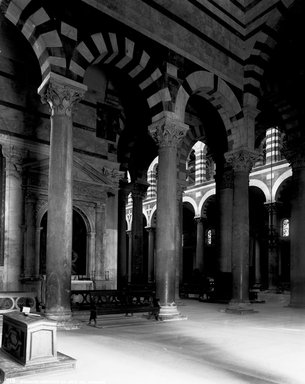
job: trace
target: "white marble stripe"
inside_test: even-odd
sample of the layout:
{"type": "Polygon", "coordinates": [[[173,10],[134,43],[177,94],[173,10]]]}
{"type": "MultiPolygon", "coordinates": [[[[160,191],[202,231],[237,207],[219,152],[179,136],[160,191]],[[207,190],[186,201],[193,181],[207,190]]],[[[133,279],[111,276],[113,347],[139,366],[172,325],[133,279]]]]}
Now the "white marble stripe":
{"type": "Polygon", "coordinates": [[[32,14],[28,20],[32,22],[36,26],[40,25],[46,22],[50,19],[48,15],[44,9],[43,8],[39,8],[34,14],[32,14]]]}
{"type": "Polygon", "coordinates": [[[129,72],[129,75],[133,78],[137,76],[141,71],[145,69],[150,59],[150,57],[144,50],[141,56],[140,62],[134,69],[129,72]]]}
{"type": "Polygon", "coordinates": [[[116,66],[117,67],[121,69],[125,66],[133,59],[134,47],[134,42],[126,38],[125,39],[125,54],[126,54],[119,62],[115,64],[116,66]]]}
{"type": "Polygon", "coordinates": [[[81,42],[76,48],[79,53],[84,57],[86,61],[90,63],[94,60],[94,56],[93,55],[89,49],[84,42],[81,42]]]}
{"type": "Polygon", "coordinates": [[[104,63],[107,64],[108,64],[119,54],[119,50],[118,47],[116,34],[112,33],[109,33],[110,40],[113,51],[113,53],[106,59],[104,63]]]}
{"type": "Polygon", "coordinates": [[[71,60],[69,68],[72,72],[79,76],[83,77],[85,73],[85,69],[80,66],[73,60],[71,60]]]}

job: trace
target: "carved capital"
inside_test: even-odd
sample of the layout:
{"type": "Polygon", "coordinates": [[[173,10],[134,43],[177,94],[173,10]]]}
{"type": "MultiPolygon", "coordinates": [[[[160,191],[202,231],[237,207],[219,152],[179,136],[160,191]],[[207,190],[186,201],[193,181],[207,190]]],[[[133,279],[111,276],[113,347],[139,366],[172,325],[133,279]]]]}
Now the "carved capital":
{"type": "Polygon", "coordinates": [[[115,188],[119,188],[120,181],[122,178],[123,180],[125,175],[123,171],[120,171],[116,169],[112,169],[105,167],[104,166],[101,170],[102,175],[107,177],[111,182],[114,186],[115,188]]]}
{"type": "Polygon", "coordinates": [[[286,141],[283,145],[281,151],[289,163],[293,170],[294,169],[305,168],[305,140],[303,139],[295,139],[289,142],[286,141]]]}
{"type": "Polygon", "coordinates": [[[218,184],[220,189],[233,189],[233,183],[234,185],[233,178],[233,169],[231,168],[226,168],[219,174],[216,173],[216,175],[215,179],[218,184]]]}
{"type": "Polygon", "coordinates": [[[127,178],[123,177],[125,178],[120,179],[119,182],[119,187],[121,198],[125,201],[123,202],[127,203],[129,193],[131,192],[131,183],[129,183],[127,178]]]}
{"type": "Polygon", "coordinates": [[[14,145],[3,145],[2,148],[2,153],[6,160],[6,171],[8,176],[14,176],[19,178],[21,176],[22,172],[22,166],[24,159],[27,155],[27,151],[23,149],[15,147],[14,145]]]}
{"type": "Polygon", "coordinates": [[[149,185],[147,182],[143,181],[139,182],[135,182],[133,185],[131,193],[132,193],[132,198],[138,198],[143,199],[146,197],[146,193],[149,186],[149,185]]]}
{"type": "Polygon", "coordinates": [[[278,202],[273,202],[271,203],[265,203],[264,206],[265,206],[268,213],[271,214],[275,214],[277,213],[279,209],[279,205],[278,202]]]}
{"type": "Polygon", "coordinates": [[[225,154],[226,161],[231,165],[235,173],[236,172],[243,172],[250,173],[251,170],[258,156],[258,153],[247,149],[242,149],[231,152],[225,154]]]}
{"type": "Polygon", "coordinates": [[[186,180],[178,180],[177,183],[177,199],[178,203],[181,202],[184,191],[186,190],[187,184],[186,180]]]}
{"type": "Polygon", "coordinates": [[[188,129],[188,126],[180,121],[174,119],[167,116],[155,122],[149,126],[149,131],[152,137],[160,148],[173,147],[177,147],[186,134],[188,129]]]}
{"type": "Polygon", "coordinates": [[[201,224],[205,224],[207,219],[205,216],[195,216],[194,219],[197,225],[201,224]]]}
{"type": "Polygon", "coordinates": [[[87,87],[84,85],[68,79],[62,76],[52,73],[50,73],[46,78],[38,90],[41,97],[42,103],[48,103],[51,109],[51,116],[58,115],[71,117],[73,105],[84,97],[87,87]]]}

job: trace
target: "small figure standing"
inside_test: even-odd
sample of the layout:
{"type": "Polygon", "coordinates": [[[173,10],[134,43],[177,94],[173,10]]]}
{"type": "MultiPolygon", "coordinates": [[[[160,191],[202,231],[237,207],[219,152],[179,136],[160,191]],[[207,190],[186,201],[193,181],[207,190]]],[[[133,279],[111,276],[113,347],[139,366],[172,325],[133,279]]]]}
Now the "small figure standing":
{"type": "Polygon", "coordinates": [[[97,324],[97,322],[96,317],[97,319],[97,314],[96,305],[94,300],[91,300],[90,311],[90,316],[89,320],[88,325],[92,325],[91,324],[92,319],[94,323],[95,328],[97,324]]]}

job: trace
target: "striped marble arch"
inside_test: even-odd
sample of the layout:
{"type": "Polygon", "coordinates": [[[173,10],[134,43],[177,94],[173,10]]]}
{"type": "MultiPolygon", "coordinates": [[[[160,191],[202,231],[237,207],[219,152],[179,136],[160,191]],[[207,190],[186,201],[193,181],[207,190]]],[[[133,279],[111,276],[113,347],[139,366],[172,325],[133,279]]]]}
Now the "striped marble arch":
{"type": "Polygon", "coordinates": [[[103,31],[92,35],[82,41],[77,45],[70,62],[69,69],[72,78],[80,82],[83,81],[86,70],[90,65],[100,63],[105,64],[109,64],[121,70],[134,80],[144,94],[151,112],[152,121],[155,121],[154,117],[162,112],[166,103],[171,101],[171,96],[168,88],[162,86],[163,80],[163,75],[160,69],[154,63],[150,55],[138,44],[126,37],[117,34],[113,32],[107,32],[103,31]]]}
{"type": "Polygon", "coordinates": [[[217,76],[207,71],[199,71],[191,73],[185,80],[178,91],[175,106],[175,112],[183,122],[187,103],[190,97],[194,94],[202,96],[214,106],[220,115],[226,129],[229,148],[233,148],[239,144],[241,139],[241,133],[243,118],[243,114],[242,109],[238,100],[231,88],[227,84],[226,82],[217,76]]]}
{"type": "Polygon", "coordinates": [[[39,3],[32,0],[0,0],[0,8],[6,18],[16,26],[30,43],[36,55],[40,65],[42,77],[42,81],[50,71],[63,75],[65,74],[66,66],[66,60],[61,39],[56,29],[54,21],[48,14],[47,12],[39,3]]]}
{"type": "Polygon", "coordinates": [[[295,0],[282,0],[268,9],[261,9],[261,13],[258,13],[253,20],[249,20],[246,31],[245,48],[247,55],[245,59],[244,70],[244,95],[243,106],[256,106],[260,92],[261,82],[264,74],[265,68],[277,43],[278,34],[277,31],[280,23],[289,7],[295,3],[295,0]]]}

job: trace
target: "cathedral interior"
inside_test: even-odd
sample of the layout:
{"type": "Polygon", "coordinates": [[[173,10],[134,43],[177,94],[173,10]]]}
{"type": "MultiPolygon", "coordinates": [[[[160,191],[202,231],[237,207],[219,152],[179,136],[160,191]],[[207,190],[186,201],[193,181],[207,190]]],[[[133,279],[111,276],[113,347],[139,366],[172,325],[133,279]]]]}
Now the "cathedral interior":
{"type": "MultiPolygon", "coordinates": [[[[155,333],[162,339],[161,325],[180,334],[182,327],[211,318],[211,334],[231,332],[224,321],[240,326],[258,327],[265,315],[272,324],[272,312],[277,319],[285,313],[283,323],[295,319],[300,338],[292,341],[294,353],[304,347],[297,343],[305,336],[302,321],[305,315],[305,143],[304,56],[302,52],[304,29],[305,6],[302,0],[10,0],[0,0],[0,313],[18,309],[25,296],[31,301],[30,305],[50,320],[69,323],[74,317],[74,308],[86,291],[99,295],[113,292],[152,291],[158,306],[157,325],[145,326],[139,321],[133,329],[155,333]]],[[[297,378],[281,381],[282,374],[299,369],[283,364],[278,377],[272,376],[258,379],[218,377],[211,373],[206,383],[298,383],[297,378]]],[[[171,376],[163,382],[181,382],[171,376]]],[[[197,355],[201,354],[194,334],[197,355]]],[[[289,339],[282,350],[289,351],[289,339]]],[[[261,349],[256,353],[267,359],[261,349]]],[[[299,362],[297,353],[291,361],[299,362]]]]}

